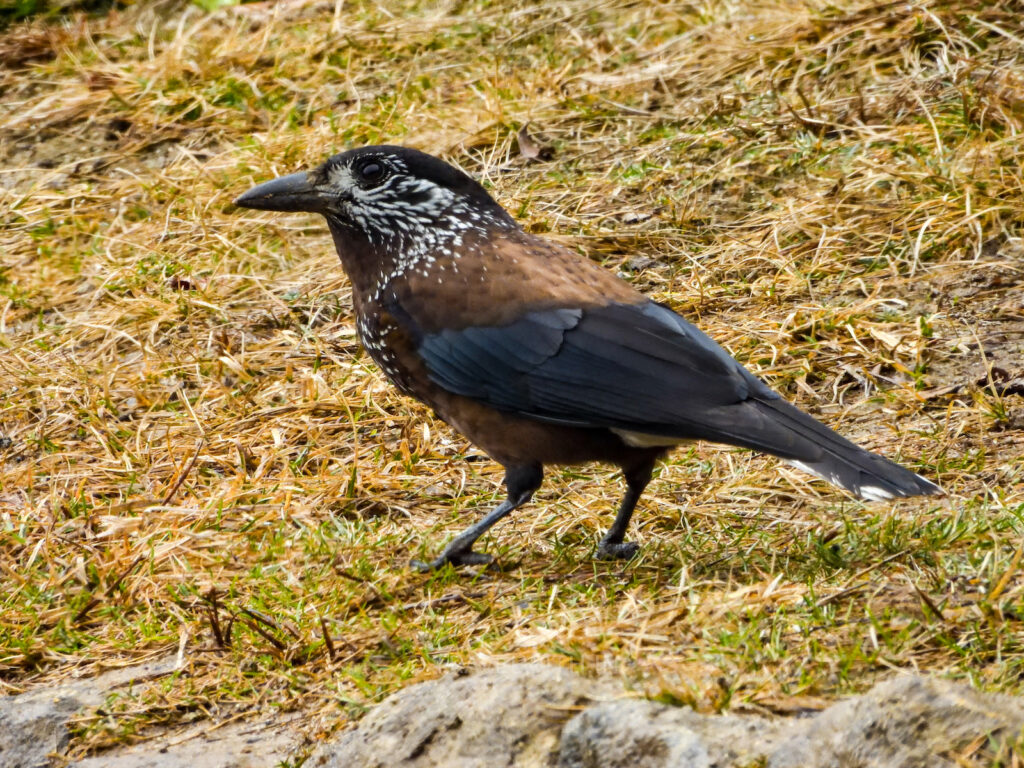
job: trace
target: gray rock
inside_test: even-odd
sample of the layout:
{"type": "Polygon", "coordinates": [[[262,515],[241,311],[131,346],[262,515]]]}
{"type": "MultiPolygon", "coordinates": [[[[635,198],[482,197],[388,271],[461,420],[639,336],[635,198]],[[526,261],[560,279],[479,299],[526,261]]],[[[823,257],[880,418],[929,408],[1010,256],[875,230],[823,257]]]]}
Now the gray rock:
{"type": "Polygon", "coordinates": [[[649,701],[624,699],[619,685],[584,680],[563,669],[534,664],[506,666],[474,673],[454,674],[442,679],[409,687],[386,700],[336,743],[321,747],[305,765],[314,768],[492,768],[496,765],[523,768],[745,768],[754,765],[781,768],[955,768],[949,757],[980,736],[1015,737],[1024,727],[1024,704],[1012,698],[980,693],[965,685],[941,679],[906,675],[881,684],[866,694],[843,701],[811,717],[769,718],[750,715],[706,715],[649,701]]]}
{"type": "Polygon", "coordinates": [[[49,765],[47,754],[62,751],[68,742],[67,721],[78,711],[93,702],[86,692],[78,690],[73,686],[62,686],[0,699],[0,764],[8,768],[34,768],[49,765]]]}
{"type": "Polygon", "coordinates": [[[648,701],[631,700],[598,704],[588,708],[568,722],[562,732],[558,764],[559,768],[665,768],[679,766],[690,768],[717,768],[721,766],[748,765],[772,751],[786,725],[785,721],[775,721],[755,716],[720,715],[714,716],[701,715],[689,709],[676,708],[648,701]]]}
{"type": "Polygon", "coordinates": [[[71,764],[68,768],[191,768],[274,768],[291,755],[296,749],[298,723],[275,719],[233,723],[221,727],[206,721],[166,734],[160,738],[123,748],[119,748],[71,764]]]}
{"type": "Polygon", "coordinates": [[[606,703],[586,709],[567,724],[562,733],[558,768],[730,768],[757,764],[777,768],[956,768],[948,757],[980,736],[1015,738],[1024,726],[1024,704],[1013,698],[988,694],[944,679],[906,675],[880,684],[864,695],[843,701],[811,717],[767,720],[756,716],[706,715],[649,702],[606,703]]]}
{"type": "Polygon", "coordinates": [[[100,704],[108,691],[137,679],[148,679],[172,671],[173,657],[128,668],[113,670],[90,680],[77,680],[58,686],[0,698],[0,766],[7,768],[34,768],[49,765],[48,754],[63,751],[68,741],[67,723],[79,710],[100,704]]]}
{"type": "Polygon", "coordinates": [[[905,675],[880,684],[864,695],[840,702],[812,718],[795,722],[790,736],[776,747],[767,763],[770,768],[912,768],[955,768],[956,764],[942,755],[961,750],[978,737],[989,734],[994,738],[1017,738],[1024,727],[1024,703],[1011,697],[982,693],[966,685],[939,678],[905,675]]]}
{"type": "MultiPolygon", "coordinates": [[[[1014,739],[1024,731],[1024,701],[977,691],[966,685],[936,678],[904,675],[879,685],[862,696],[850,698],[810,717],[768,718],[749,715],[706,715],[649,701],[623,698],[621,684],[584,679],[560,667],[523,663],[474,672],[458,671],[438,680],[411,686],[388,698],[334,743],[323,745],[304,763],[310,768],[562,768],[840,768],[955,768],[955,756],[977,739],[1014,739]]],[[[279,716],[259,722],[197,723],[132,746],[117,748],[74,764],[70,768],[270,768],[300,749],[303,714],[289,719],[279,716]]],[[[0,765],[4,768],[40,768],[67,745],[66,723],[78,710],[99,704],[110,690],[167,673],[174,663],[163,661],[53,688],[0,699],[0,765]]]]}
{"type": "MultiPolygon", "coordinates": [[[[162,768],[271,768],[295,753],[301,739],[297,723],[281,717],[259,721],[234,722],[223,726],[208,721],[172,730],[159,737],[130,746],[114,748],[100,755],[72,763],[68,768],[148,768],[157,764],[162,768]]],[[[68,742],[67,722],[80,711],[100,705],[111,691],[146,682],[172,672],[177,668],[176,657],[170,656],[148,663],[109,671],[94,678],[71,681],[63,685],[0,698],[0,767],[5,768],[39,768],[51,765],[49,755],[63,752],[68,742]]]]}
{"type": "Polygon", "coordinates": [[[622,689],[582,678],[564,669],[541,664],[507,665],[472,673],[460,671],[441,679],[412,686],[389,697],[337,742],[318,749],[305,764],[311,768],[488,768],[498,765],[514,768],[547,768],[553,764],[562,725],[584,704],[596,698],[620,695],[622,689]]]}

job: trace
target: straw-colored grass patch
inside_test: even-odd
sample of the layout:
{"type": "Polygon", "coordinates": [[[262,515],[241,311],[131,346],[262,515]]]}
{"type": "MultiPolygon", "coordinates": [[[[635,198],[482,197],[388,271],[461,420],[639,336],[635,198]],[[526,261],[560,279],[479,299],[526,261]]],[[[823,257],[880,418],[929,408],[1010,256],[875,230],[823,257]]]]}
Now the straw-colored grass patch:
{"type": "Polygon", "coordinates": [[[144,736],[156,724],[270,707],[308,710],[310,736],[338,726],[401,685],[438,675],[446,665],[537,659],[626,676],[648,694],[700,706],[784,710],[791,695],[824,699],[863,688],[899,667],[963,677],[986,688],[1019,693],[1022,668],[1024,465],[1024,197],[1024,18],[1011,0],[643,3],[343,3],[296,0],[229,7],[212,14],[187,3],[118,4],[110,13],[18,21],[0,35],[0,681],[9,692],[177,651],[183,668],[80,719],[74,753],[144,736]],[[485,540],[504,570],[420,575],[407,568],[500,498],[500,470],[418,404],[396,394],[356,345],[349,291],[322,222],[306,215],[270,216],[232,208],[230,200],[255,182],[314,164],[345,147],[388,141],[436,152],[476,174],[530,230],[567,241],[693,319],[790,398],[854,438],[942,483],[949,497],[863,505],[769,458],[703,444],[675,452],[644,497],[633,529],[643,553],[631,564],[593,562],[590,556],[622,489],[606,466],[552,470],[536,500],[485,540]],[[516,135],[526,126],[545,153],[524,158],[516,135]]]}

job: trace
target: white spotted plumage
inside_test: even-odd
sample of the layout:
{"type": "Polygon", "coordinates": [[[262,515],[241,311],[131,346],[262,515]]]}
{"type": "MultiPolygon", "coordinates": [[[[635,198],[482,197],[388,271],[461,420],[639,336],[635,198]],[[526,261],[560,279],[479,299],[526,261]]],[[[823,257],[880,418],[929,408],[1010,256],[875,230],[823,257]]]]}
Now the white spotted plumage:
{"type": "Polygon", "coordinates": [[[490,229],[516,227],[510,219],[479,208],[452,190],[425,179],[408,176],[406,164],[396,155],[381,153],[376,155],[364,155],[361,160],[376,159],[385,164],[390,174],[383,182],[367,188],[359,183],[351,166],[340,165],[330,169],[327,179],[341,214],[349,226],[359,229],[373,246],[392,256],[383,261],[367,299],[378,301],[392,281],[409,271],[428,278],[435,267],[442,272],[449,263],[452,272],[458,273],[457,261],[461,255],[460,248],[469,234],[483,235],[490,229]]]}

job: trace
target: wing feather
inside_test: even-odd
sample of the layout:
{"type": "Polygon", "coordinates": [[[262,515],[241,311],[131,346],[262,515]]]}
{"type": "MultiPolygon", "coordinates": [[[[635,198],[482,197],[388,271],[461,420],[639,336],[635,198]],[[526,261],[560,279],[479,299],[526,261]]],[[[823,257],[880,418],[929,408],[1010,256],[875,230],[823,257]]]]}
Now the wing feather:
{"type": "MultiPolygon", "coordinates": [[[[708,337],[673,311],[652,302],[637,304],[614,304],[588,309],[544,309],[531,312],[510,325],[446,330],[424,336],[418,348],[435,383],[452,392],[479,400],[496,409],[546,421],[590,427],[607,427],[688,439],[699,438],[723,440],[791,455],[790,440],[765,440],[745,431],[763,432],[766,425],[762,414],[736,407],[747,401],[753,392],[763,399],[778,398],[708,337]]],[[[813,458],[803,450],[794,457],[813,458]]]]}
{"type": "Polygon", "coordinates": [[[496,409],[545,422],[613,430],[632,444],[660,445],[659,437],[683,440],[704,439],[765,451],[788,460],[869,500],[940,492],[937,486],[884,458],[863,450],[780,398],[700,330],[665,307],[649,302],[580,309],[545,309],[531,312],[509,325],[448,330],[422,336],[418,349],[434,382],[449,391],[475,399],[496,409]]]}

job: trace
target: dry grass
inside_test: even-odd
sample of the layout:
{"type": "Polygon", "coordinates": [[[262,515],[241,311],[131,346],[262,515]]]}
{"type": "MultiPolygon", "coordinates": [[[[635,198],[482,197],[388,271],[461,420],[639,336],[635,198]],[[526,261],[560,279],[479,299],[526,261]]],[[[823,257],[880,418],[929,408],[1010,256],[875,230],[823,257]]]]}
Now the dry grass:
{"type": "Polygon", "coordinates": [[[711,709],[741,707],[784,711],[865,687],[898,667],[966,678],[988,689],[1021,692],[1023,624],[1024,268],[1024,20],[1013,2],[715,1],[663,5],[575,0],[545,4],[320,2],[299,0],[206,11],[180,3],[138,4],[107,14],[15,23],[0,42],[0,260],[0,682],[11,692],[168,652],[181,653],[181,673],[115,699],[80,722],[73,755],[146,734],[152,724],[275,708],[305,708],[313,739],[409,681],[436,676],[445,665],[539,659],[626,676],[646,693],[711,709]],[[420,575],[407,569],[500,497],[500,471],[422,407],[396,394],[355,344],[348,287],[320,220],[239,212],[229,201],[254,182],[316,163],[338,149],[380,141],[402,142],[441,154],[482,178],[529,229],[568,240],[695,320],[789,397],[848,434],[942,482],[949,497],[864,506],[765,457],[704,445],[676,452],[649,489],[634,527],[643,555],[629,565],[595,563],[590,555],[622,488],[606,467],[554,470],[534,503],[486,539],[505,570],[420,575]],[[550,159],[523,158],[516,137],[526,123],[550,159]]]}

